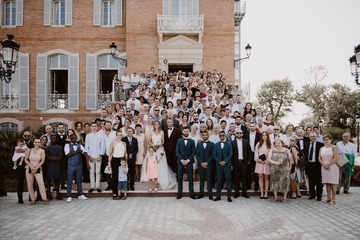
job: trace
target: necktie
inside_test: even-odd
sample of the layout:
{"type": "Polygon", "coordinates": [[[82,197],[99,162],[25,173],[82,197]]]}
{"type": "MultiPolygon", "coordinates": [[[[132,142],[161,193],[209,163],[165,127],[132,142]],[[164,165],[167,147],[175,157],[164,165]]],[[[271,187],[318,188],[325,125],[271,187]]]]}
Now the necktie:
{"type": "Polygon", "coordinates": [[[129,143],[131,146],[132,142],[132,139],[130,137],[129,139],[129,143]]]}
{"type": "Polygon", "coordinates": [[[311,143],[310,151],[309,158],[308,157],[309,161],[311,161],[313,160],[314,147],[314,143],[311,143]]]}

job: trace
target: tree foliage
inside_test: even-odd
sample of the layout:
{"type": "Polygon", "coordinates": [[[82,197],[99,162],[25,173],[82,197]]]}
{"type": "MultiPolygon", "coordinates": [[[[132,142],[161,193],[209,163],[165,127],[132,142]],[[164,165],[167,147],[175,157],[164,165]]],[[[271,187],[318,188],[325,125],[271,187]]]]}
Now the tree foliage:
{"type": "Polygon", "coordinates": [[[273,80],[262,84],[256,96],[258,100],[258,104],[262,107],[264,111],[273,115],[275,123],[279,118],[284,117],[287,113],[291,112],[291,107],[293,103],[294,97],[293,99],[293,94],[294,88],[291,81],[286,78],[281,80],[273,80]]]}

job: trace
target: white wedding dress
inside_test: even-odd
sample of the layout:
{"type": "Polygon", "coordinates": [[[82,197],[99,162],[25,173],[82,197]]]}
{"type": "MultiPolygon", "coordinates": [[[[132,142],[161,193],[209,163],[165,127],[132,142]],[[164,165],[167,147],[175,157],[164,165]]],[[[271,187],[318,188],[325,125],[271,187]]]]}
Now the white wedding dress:
{"type": "MultiPolygon", "coordinates": [[[[175,174],[174,173],[169,167],[167,161],[167,159],[165,153],[164,147],[161,145],[155,153],[155,154],[159,160],[158,169],[158,181],[160,190],[169,190],[173,188],[176,184],[177,183],[175,174]]],[[[155,132],[152,132],[152,143],[155,145],[160,145],[162,142],[163,134],[155,134],[155,132]]],[[[148,182],[148,180],[146,174],[146,156],[143,163],[140,182],[148,182]]]]}

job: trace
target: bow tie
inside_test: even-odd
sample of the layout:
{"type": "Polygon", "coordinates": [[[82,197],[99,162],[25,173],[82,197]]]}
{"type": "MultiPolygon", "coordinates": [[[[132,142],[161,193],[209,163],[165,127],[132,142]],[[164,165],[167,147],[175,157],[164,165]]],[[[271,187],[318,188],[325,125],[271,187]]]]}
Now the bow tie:
{"type": "Polygon", "coordinates": [[[168,128],[168,130],[172,131],[172,128],[168,128]]]}
{"type": "Polygon", "coordinates": [[[188,141],[188,139],[184,138],[184,141],[188,141]]]}
{"type": "Polygon", "coordinates": [[[204,141],[203,143],[208,143],[208,141],[204,141]]]}
{"type": "Polygon", "coordinates": [[[77,146],[77,143],[74,143],[71,145],[76,146],[77,146]]]}
{"type": "Polygon", "coordinates": [[[198,124],[200,122],[193,122],[194,124],[198,124]]]}
{"type": "Polygon", "coordinates": [[[236,134],[232,134],[230,135],[234,135],[236,134]]]}
{"type": "Polygon", "coordinates": [[[241,104],[241,102],[237,102],[237,104],[241,104]]]}

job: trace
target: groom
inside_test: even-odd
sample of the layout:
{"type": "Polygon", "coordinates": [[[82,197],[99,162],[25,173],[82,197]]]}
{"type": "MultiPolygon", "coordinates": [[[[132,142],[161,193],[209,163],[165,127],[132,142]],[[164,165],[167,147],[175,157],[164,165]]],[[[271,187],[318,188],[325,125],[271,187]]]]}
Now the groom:
{"type": "Polygon", "coordinates": [[[167,128],[163,129],[164,133],[164,148],[167,160],[169,166],[176,175],[177,172],[177,157],[174,151],[177,142],[181,137],[181,131],[173,126],[173,119],[169,118],[167,120],[167,128]]]}
{"type": "Polygon", "coordinates": [[[188,176],[189,186],[190,198],[195,199],[196,199],[194,195],[193,178],[193,167],[195,151],[195,144],[194,140],[190,139],[189,136],[190,131],[188,127],[184,127],[182,131],[183,137],[178,140],[176,146],[176,151],[178,170],[178,190],[177,199],[181,199],[182,197],[183,185],[183,174],[186,172],[188,176]]]}

